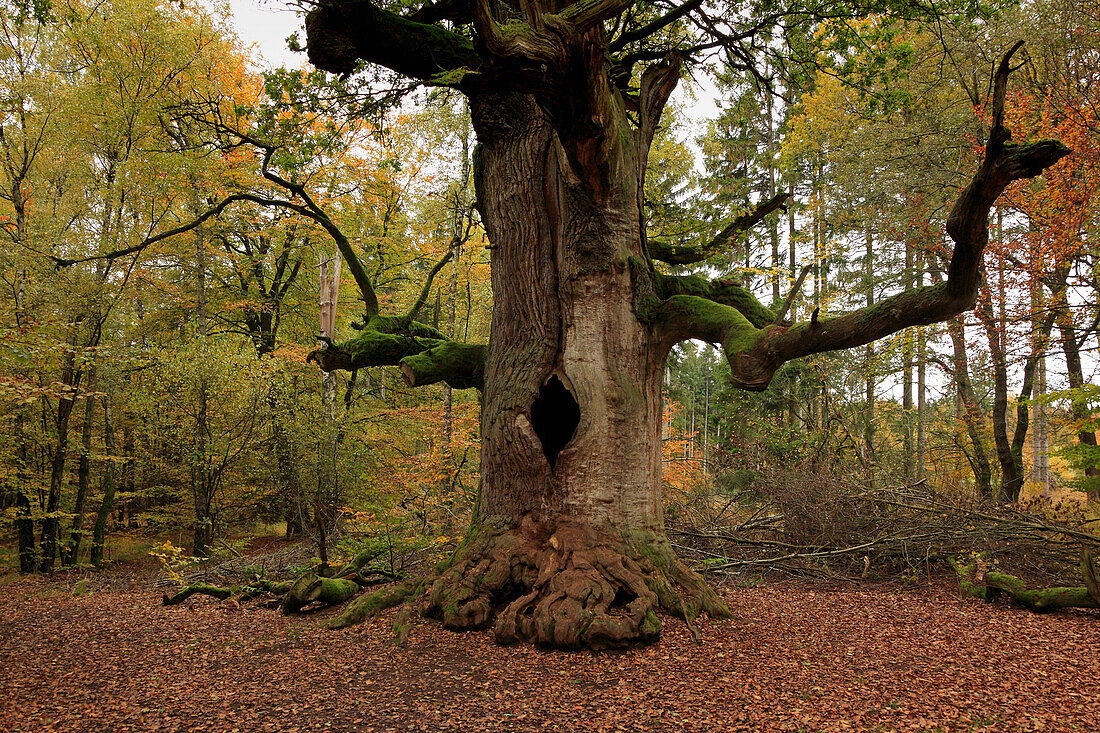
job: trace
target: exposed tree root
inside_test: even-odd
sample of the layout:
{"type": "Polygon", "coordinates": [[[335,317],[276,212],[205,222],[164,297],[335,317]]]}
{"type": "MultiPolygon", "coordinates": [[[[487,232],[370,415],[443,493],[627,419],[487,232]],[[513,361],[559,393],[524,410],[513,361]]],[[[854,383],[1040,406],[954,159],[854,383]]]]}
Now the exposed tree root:
{"type": "Polygon", "coordinates": [[[560,648],[605,648],[652,642],[660,635],[659,608],[680,616],[695,632],[691,622],[702,613],[727,619],[731,614],[702,578],[678,561],[664,536],[651,532],[617,538],[582,524],[561,521],[553,525],[526,518],[518,528],[483,527],[456,555],[449,567],[434,580],[423,604],[424,614],[440,618],[446,627],[457,630],[482,628],[492,623],[497,640],[503,644],[523,640],[560,648]]]}
{"type": "MultiPolygon", "coordinates": [[[[498,642],[509,643],[523,640],[559,648],[605,648],[652,642],[658,638],[661,627],[657,611],[662,609],[681,618],[698,639],[695,621],[701,614],[728,619],[732,614],[701,577],[678,560],[662,533],[648,531],[616,536],[573,521],[541,522],[528,516],[517,528],[486,522],[435,574],[413,579],[366,594],[352,601],[327,625],[331,629],[350,627],[395,606],[404,606],[393,625],[399,643],[407,635],[414,612],[441,619],[445,627],[459,631],[492,626],[498,642]]],[[[282,596],[281,609],[292,614],[313,603],[336,605],[349,601],[369,581],[362,578],[362,567],[373,558],[366,552],[339,572],[350,577],[327,578],[311,571],[292,582],[274,583],[258,580],[249,585],[226,588],[196,584],[164,598],[165,605],[176,604],[198,592],[224,600],[235,595],[251,597],[267,591],[282,596]]]]}

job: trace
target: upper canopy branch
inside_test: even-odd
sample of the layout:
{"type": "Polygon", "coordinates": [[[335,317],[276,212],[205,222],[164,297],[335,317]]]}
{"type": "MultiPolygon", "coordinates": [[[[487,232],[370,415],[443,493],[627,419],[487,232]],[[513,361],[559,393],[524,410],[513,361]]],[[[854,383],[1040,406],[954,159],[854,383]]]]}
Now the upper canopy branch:
{"type": "Polygon", "coordinates": [[[637,132],[639,156],[639,171],[640,177],[644,174],[648,159],[648,152],[665,106],[680,79],[682,60],[680,54],[672,53],[659,62],[651,65],[642,73],[638,101],[639,123],[637,132]]]}
{"type": "Polygon", "coordinates": [[[613,52],[618,52],[631,43],[642,40],[660,31],[684,17],[702,5],[702,0],[689,0],[676,6],[668,13],[641,27],[623,32],[609,44],[609,49],[613,52]]]}
{"type": "Polygon", "coordinates": [[[875,304],[835,318],[810,320],[790,327],[779,325],[760,327],[750,322],[741,312],[695,295],[678,295],[663,302],[657,314],[673,338],[702,338],[723,345],[736,385],[749,389],[764,389],[777,368],[787,361],[811,354],[863,345],[911,326],[932,324],[949,318],[973,306],[981,279],[980,270],[984,249],[988,241],[989,210],[997,198],[1011,182],[1040,174],[1071,151],[1062,143],[1051,139],[1021,144],[1011,143],[1011,135],[1003,123],[1003,109],[1011,58],[1021,45],[1017,43],[1003,56],[996,72],[992,102],[993,122],[982,164],[954,205],[947,222],[947,231],[956,244],[945,283],[911,289],[875,304]]]}
{"type": "Polygon", "coordinates": [[[140,242],[131,246],[96,255],[71,259],[50,256],[56,268],[60,269],[85,262],[103,260],[110,262],[119,258],[140,253],[156,243],[194,229],[210,219],[217,216],[233,202],[247,200],[247,194],[233,194],[224,198],[209,209],[188,222],[163,232],[146,237],[140,242]]]}
{"type": "Polygon", "coordinates": [[[781,192],[772,198],[759,204],[750,211],[740,216],[728,225],[708,243],[702,246],[675,246],[659,240],[648,240],[647,245],[652,258],[669,264],[680,265],[693,264],[707,260],[736,242],[740,237],[772,212],[782,209],[790,194],[785,192],[781,192]]]}

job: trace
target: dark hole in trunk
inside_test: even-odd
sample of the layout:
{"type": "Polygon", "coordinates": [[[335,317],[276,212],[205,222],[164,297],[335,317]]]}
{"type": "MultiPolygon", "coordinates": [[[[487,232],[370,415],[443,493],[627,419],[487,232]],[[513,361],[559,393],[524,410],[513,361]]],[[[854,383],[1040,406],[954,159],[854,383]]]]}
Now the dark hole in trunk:
{"type": "Polygon", "coordinates": [[[542,444],[546,458],[552,469],[555,465],[557,456],[572,438],[580,419],[580,410],[577,401],[556,375],[552,377],[540,388],[539,396],[532,405],[531,412],[533,427],[542,444]]]}

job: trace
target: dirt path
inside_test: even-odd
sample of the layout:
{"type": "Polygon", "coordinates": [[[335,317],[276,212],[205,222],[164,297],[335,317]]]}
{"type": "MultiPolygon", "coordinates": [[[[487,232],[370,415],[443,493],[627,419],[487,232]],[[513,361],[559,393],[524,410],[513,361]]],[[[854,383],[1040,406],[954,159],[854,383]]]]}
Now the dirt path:
{"type": "Polygon", "coordinates": [[[44,731],[516,731],[753,730],[802,731],[989,730],[1100,731],[1100,617],[1094,611],[1040,615],[961,598],[946,584],[901,593],[881,590],[827,591],[789,585],[734,589],[724,593],[738,620],[703,625],[704,644],[696,645],[681,622],[666,620],[663,640],[650,648],[618,653],[554,653],[527,647],[497,648],[486,633],[455,635],[425,621],[415,626],[404,649],[391,645],[388,616],[347,632],[321,630],[322,614],[292,619],[261,609],[234,609],[205,598],[183,607],[163,608],[153,592],[103,592],[77,597],[41,581],[25,581],[0,589],[0,731],[44,731]]]}

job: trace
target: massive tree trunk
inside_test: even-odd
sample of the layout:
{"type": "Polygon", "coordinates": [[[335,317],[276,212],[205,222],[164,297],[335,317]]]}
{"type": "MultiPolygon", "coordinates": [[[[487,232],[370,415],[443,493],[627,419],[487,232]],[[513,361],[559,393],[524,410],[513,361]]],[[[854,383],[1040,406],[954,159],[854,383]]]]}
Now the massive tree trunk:
{"type": "Polygon", "coordinates": [[[727,613],[707,587],[677,561],[664,537],[659,478],[660,383],[669,342],[635,315],[634,263],[644,262],[637,160],[629,146],[620,145],[603,180],[577,181],[547,115],[529,95],[473,99],[472,115],[480,143],[475,174],[482,219],[492,243],[492,282],[496,298],[485,370],[482,418],[482,483],[480,533],[429,592],[428,607],[453,628],[477,627],[496,617],[496,634],[502,641],[523,637],[558,646],[607,645],[655,638],[659,628],[655,612],[663,600],[674,611],[727,613]],[[688,589],[687,598],[674,598],[670,580],[688,589]]]}
{"type": "MultiPolygon", "coordinates": [[[[619,645],[656,639],[659,607],[690,620],[701,612],[725,617],[729,612],[707,585],[676,558],[664,533],[660,473],[660,386],[666,355],[675,343],[694,338],[722,345],[737,387],[763,390],[782,363],[803,355],[863,345],[908,326],[939,321],[972,305],[990,205],[1007,183],[1036,173],[1067,152],[1057,142],[1013,145],[1001,123],[1008,59],[999,66],[993,129],[985,163],[952,211],[948,229],[958,245],[945,285],[913,290],[843,316],[790,325],[730,280],[664,276],[653,260],[689,265],[728,247],[787,198],[783,193],[727,226],[706,247],[677,247],[647,240],[640,196],[649,148],[665,102],[679,78],[681,57],[674,53],[642,70],[638,88],[628,88],[631,62],[615,55],[631,31],[610,42],[602,24],[633,4],[619,0],[476,4],[472,8],[429,5],[405,18],[365,2],[320,4],[307,18],[310,59],[326,70],[345,74],[360,57],[415,78],[458,88],[467,95],[479,144],[474,171],[480,216],[490,239],[494,310],[488,346],[459,344],[415,317],[429,297],[431,280],[450,257],[437,264],[414,307],[403,316],[385,316],[347,237],[300,191],[304,205],[337,242],[362,293],[365,310],[357,336],[309,355],[325,370],[398,363],[410,385],[444,381],[454,387],[482,387],[482,486],[478,515],[469,538],[427,588],[422,608],[456,630],[492,625],[499,641],[523,639],[560,647],[619,645]],[[442,18],[473,27],[474,40],[434,23],[442,18]]],[[[691,3],[638,32],[643,38],[699,6],[691,3]]]]}

